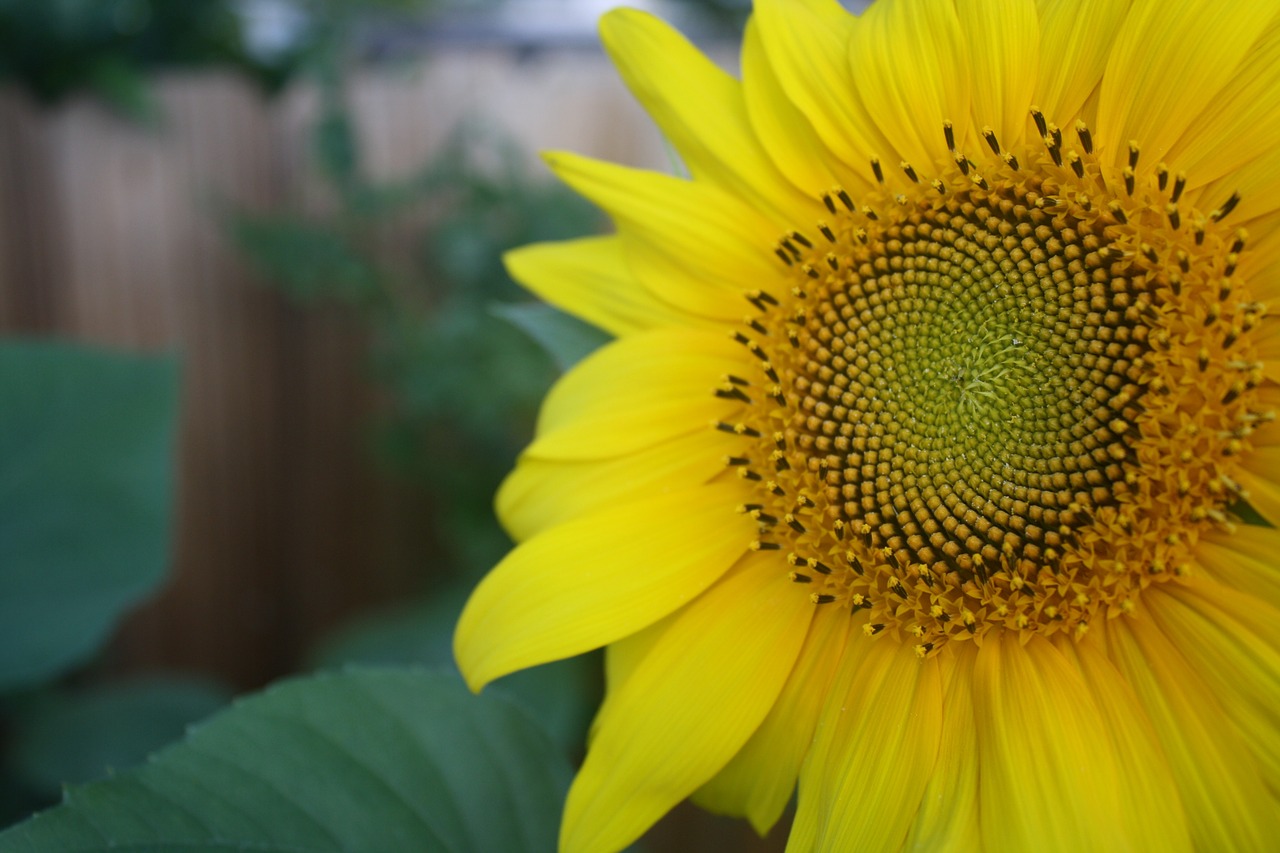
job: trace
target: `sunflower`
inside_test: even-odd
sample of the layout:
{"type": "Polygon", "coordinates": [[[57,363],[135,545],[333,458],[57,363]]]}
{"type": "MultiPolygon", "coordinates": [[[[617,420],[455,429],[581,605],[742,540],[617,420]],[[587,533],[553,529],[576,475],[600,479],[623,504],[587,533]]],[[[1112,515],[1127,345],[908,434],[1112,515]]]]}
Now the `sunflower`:
{"type": "Polygon", "coordinates": [[[632,10],[606,16],[602,36],[624,79],[687,165],[688,180],[555,153],[547,160],[560,177],[612,215],[616,235],[522,248],[507,258],[512,274],[543,298],[617,335],[548,394],[534,439],[498,495],[499,513],[520,545],[478,586],[457,627],[456,656],[473,689],[511,671],[606,645],[607,694],[563,815],[563,850],[620,850],[684,797],[768,831],[799,788],[788,850],[1262,850],[1280,835],[1280,535],[1265,522],[1280,523],[1280,326],[1268,311],[1280,294],[1280,13],[1271,0],[1220,5],[1202,0],[884,0],[856,18],[829,0],[759,0],[745,34],[740,80],[722,72],[664,24],[632,10]]]}

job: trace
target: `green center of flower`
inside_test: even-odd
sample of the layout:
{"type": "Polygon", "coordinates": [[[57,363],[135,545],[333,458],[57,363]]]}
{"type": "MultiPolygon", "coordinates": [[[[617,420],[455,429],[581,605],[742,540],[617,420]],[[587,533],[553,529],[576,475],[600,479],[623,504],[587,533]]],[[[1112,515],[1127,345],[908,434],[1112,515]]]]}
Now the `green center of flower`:
{"type": "Polygon", "coordinates": [[[904,192],[887,189],[862,205],[840,189],[823,198],[831,215],[811,236],[792,232],[777,247],[786,268],[786,291],[747,294],[760,311],[738,337],[758,360],[758,376],[732,377],[719,393],[744,401],[741,424],[723,425],[753,440],[731,463],[754,485],[758,499],[741,507],[761,524],[755,549],[778,550],[817,603],[868,610],[866,630],[914,637],[920,654],[931,654],[948,638],[975,636],[993,628],[1082,634],[1094,617],[1130,610],[1145,586],[1187,572],[1189,547],[1205,526],[1231,527],[1228,507],[1242,495],[1231,474],[1255,427],[1273,417],[1256,399],[1262,375],[1248,339],[1263,314],[1235,273],[1245,236],[1218,224],[1229,210],[1204,216],[1177,208],[1185,181],[1159,169],[1139,175],[1136,152],[1124,173],[1107,176],[1092,159],[1087,129],[1079,133],[1085,153],[1063,150],[1060,131],[1048,126],[1044,150],[1008,155],[988,136],[994,156],[974,161],[959,154],[929,183],[904,163],[904,192]]]}

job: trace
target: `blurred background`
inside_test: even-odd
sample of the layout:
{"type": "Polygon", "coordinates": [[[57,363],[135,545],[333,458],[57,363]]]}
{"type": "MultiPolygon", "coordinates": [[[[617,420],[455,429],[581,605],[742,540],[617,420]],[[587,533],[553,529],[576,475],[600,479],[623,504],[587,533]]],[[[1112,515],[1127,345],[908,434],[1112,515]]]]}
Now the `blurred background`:
{"type": "MultiPolygon", "coordinates": [[[[679,170],[654,127],[626,92],[597,44],[596,19],[612,2],[574,0],[0,0],[0,335],[176,357],[172,513],[164,571],[123,606],[101,646],[49,677],[0,685],[0,812],[4,825],[58,799],[60,786],[128,766],[231,698],[289,674],[361,661],[450,666],[451,628],[468,591],[511,545],[491,514],[493,492],[530,434],[538,402],[560,372],[603,341],[599,333],[530,299],[504,274],[500,253],[525,242],[585,235],[608,227],[596,211],[551,181],[535,152],[559,147],[635,166],[679,170]]],[[[600,690],[599,659],[590,656],[507,678],[494,687],[520,697],[577,760],[600,690]]],[[[744,823],[714,818],[684,805],[640,842],[643,850],[782,849],[785,825],[760,842],[744,823]]],[[[637,4],[671,21],[732,69],[747,0],[648,0],[637,4]]]]}

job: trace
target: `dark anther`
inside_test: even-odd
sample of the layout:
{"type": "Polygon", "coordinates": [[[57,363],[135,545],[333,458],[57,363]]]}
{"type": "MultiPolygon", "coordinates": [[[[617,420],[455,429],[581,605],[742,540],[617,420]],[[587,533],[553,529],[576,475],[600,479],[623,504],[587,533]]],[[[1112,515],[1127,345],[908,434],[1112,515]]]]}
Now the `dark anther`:
{"type": "Polygon", "coordinates": [[[1127,195],[1132,196],[1135,189],[1136,176],[1132,166],[1125,168],[1123,172],[1123,179],[1127,195]]]}
{"type": "Polygon", "coordinates": [[[1109,210],[1118,223],[1125,224],[1128,222],[1127,215],[1119,201],[1114,200],[1107,205],[1109,210]]]}
{"type": "Polygon", "coordinates": [[[752,512],[752,517],[763,524],[768,525],[775,525],[778,520],[776,516],[758,510],[752,512]]]}
{"type": "Polygon", "coordinates": [[[1008,166],[1015,171],[1019,169],[1019,162],[1016,157],[1012,152],[1006,152],[1002,157],[1008,166]]]}
{"type": "Polygon", "coordinates": [[[793,264],[793,261],[789,254],[780,246],[777,246],[774,250],[777,255],[783,262],[789,266],[793,264]]]}
{"type": "Polygon", "coordinates": [[[1061,148],[1063,143],[1063,135],[1061,129],[1056,126],[1052,125],[1050,127],[1050,134],[1053,139],[1053,145],[1057,148],[1061,148]]]}
{"type": "Polygon", "coordinates": [[[793,515],[789,514],[784,517],[784,519],[788,526],[798,533],[804,533],[808,531],[793,515]]]}
{"type": "Polygon", "coordinates": [[[1232,212],[1238,204],[1240,200],[1239,192],[1234,192],[1222,206],[1211,213],[1210,218],[1216,222],[1220,221],[1232,212]]]}
{"type": "Polygon", "coordinates": [[[1084,174],[1084,165],[1080,156],[1073,151],[1069,155],[1069,163],[1073,172],[1075,173],[1078,178],[1083,178],[1084,174]]]}
{"type": "Polygon", "coordinates": [[[846,190],[840,188],[837,192],[837,196],[843,205],[851,212],[855,210],[855,205],[852,199],[846,190]]]}
{"type": "Polygon", "coordinates": [[[812,578],[806,575],[794,571],[789,573],[790,580],[797,583],[811,583],[812,578]]]}
{"type": "Polygon", "coordinates": [[[823,193],[821,197],[824,204],[826,206],[830,213],[835,214],[836,210],[835,204],[831,194],[829,193],[823,193]]]}
{"type": "Polygon", "coordinates": [[[857,557],[850,552],[846,553],[846,560],[849,566],[859,575],[864,575],[864,569],[857,557]]]}
{"type": "Polygon", "coordinates": [[[872,170],[878,183],[884,184],[884,178],[881,165],[878,158],[871,158],[871,164],[872,170]]]}
{"type": "Polygon", "coordinates": [[[1187,178],[1185,173],[1181,172],[1175,178],[1173,188],[1171,195],[1171,201],[1177,204],[1186,186],[1187,178]]]}
{"type": "Polygon", "coordinates": [[[1045,136],[1043,141],[1056,166],[1061,166],[1063,162],[1060,149],[1051,136],[1045,136]]]}
{"type": "Polygon", "coordinates": [[[825,258],[828,265],[833,271],[838,271],[839,267],[839,262],[837,257],[833,253],[828,253],[825,258]]]}
{"type": "Polygon", "coordinates": [[[807,564],[814,570],[824,575],[828,575],[832,573],[832,569],[823,563],[815,559],[810,559],[807,564]]]}
{"type": "Polygon", "coordinates": [[[735,341],[746,346],[750,346],[753,342],[745,334],[739,331],[735,331],[732,336],[735,341]]]}
{"type": "Polygon", "coordinates": [[[1178,208],[1176,204],[1171,203],[1171,204],[1166,205],[1166,213],[1171,226],[1175,230],[1179,229],[1180,225],[1180,216],[1178,208]]]}
{"type": "Polygon", "coordinates": [[[778,543],[765,541],[758,541],[757,543],[753,543],[753,550],[780,550],[780,546],[778,543]]]}
{"type": "Polygon", "coordinates": [[[1090,130],[1082,120],[1078,120],[1075,126],[1076,133],[1086,154],[1091,154],[1093,150],[1093,144],[1090,130]]]}
{"type": "Polygon", "coordinates": [[[1246,233],[1243,229],[1239,229],[1235,235],[1229,251],[1232,253],[1238,253],[1242,251],[1245,245],[1246,239],[1246,233]]]}
{"type": "Polygon", "coordinates": [[[776,383],[780,381],[779,377],[771,363],[765,362],[761,367],[766,376],[776,383]]]}
{"type": "Polygon", "coordinates": [[[746,394],[736,387],[732,386],[728,388],[717,388],[714,393],[716,397],[723,399],[736,399],[749,404],[751,400],[746,394]]]}
{"type": "Polygon", "coordinates": [[[1042,112],[1036,107],[1031,107],[1030,113],[1036,126],[1040,136],[1043,137],[1048,135],[1048,129],[1046,120],[1042,112]]]}
{"type": "Polygon", "coordinates": [[[819,222],[817,227],[824,237],[827,240],[832,243],[836,242],[836,238],[832,229],[824,222],[819,222]]]}
{"type": "Polygon", "coordinates": [[[875,210],[868,205],[862,205],[861,210],[862,214],[873,221],[879,218],[875,210]]]}
{"type": "Polygon", "coordinates": [[[1162,192],[1165,190],[1168,184],[1169,172],[1166,164],[1162,163],[1158,164],[1156,172],[1157,176],[1157,182],[1158,190],[1162,192]]]}
{"type": "Polygon", "coordinates": [[[744,386],[749,386],[750,383],[745,379],[728,373],[725,377],[727,381],[735,385],[744,386]]]}
{"type": "Polygon", "coordinates": [[[954,152],[955,150],[955,146],[954,131],[952,123],[946,120],[943,124],[944,137],[949,151],[954,152]]]}
{"type": "Polygon", "coordinates": [[[1139,159],[1140,150],[1138,144],[1134,141],[1130,141],[1129,145],[1128,162],[1129,169],[1136,169],[1139,159]]]}
{"type": "Polygon", "coordinates": [[[995,155],[999,156],[1001,152],[997,137],[993,129],[989,127],[984,127],[981,132],[983,137],[995,155]]]}
{"type": "Polygon", "coordinates": [[[969,159],[962,154],[956,154],[954,158],[956,164],[964,176],[968,176],[971,165],[969,159]]]}
{"type": "Polygon", "coordinates": [[[1223,397],[1221,401],[1223,405],[1229,404],[1235,400],[1243,390],[1243,383],[1239,383],[1237,382],[1231,386],[1223,397]]]}
{"type": "Polygon", "coordinates": [[[759,297],[757,293],[748,292],[743,295],[757,310],[763,312],[767,310],[763,301],[759,297]]]}
{"type": "Polygon", "coordinates": [[[745,321],[748,326],[761,335],[768,335],[770,330],[766,327],[757,320],[753,318],[747,318],[745,321]]]}
{"type": "Polygon", "coordinates": [[[935,179],[930,183],[931,187],[941,195],[945,195],[945,185],[941,179],[935,179]]]}
{"type": "Polygon", "coordinates": [[[816,593],[811,596],[811,600],[816,604],[828,604],[833,602],[837,599],[834,595],[828,594],[820,594],[816,593]]]}
{"type": "Polygon", "coordinates": [[[812,248],[812,243],[804,235],[797,231],[791,231],[789,237],[797,242],[806,248],[812,248]]]}
{"type": "Polygon", "coordinates": [[[802,265],[802,269],[809,278],[816,279],[821,277],[819,272],[809,264],[802,265]]]}
{"type": "Polygon", "coordinates": [[[746,468],[740,468],[739,471],[740,476],[747,480],[758,481],[762,479],[760,475],[754,471],[746,468]]]}
{"type": "Polygon", "coordinates": [[[726,458],[726,464],[731,467],[736,466],[740,466],[749,464],[749,459],[742,457],[735,457],[731,456],[726,458]]]}
{"type": "Polygon", "coordinates": [[[882,623],[876,623],[868,625],[868,629],[872,635],[880,633],[886,626],[882,623]]]}
{"type": "Polygon", "coordinates": [[[900,163],[900,167],[909,179],[914,183],[919,183],[919,177],[911,165],[905,161],[900,163]]]}
{"type": "Polygon", "coordinates": [[[779,305],[779,301],[767,291],[762,290],[758,290],[754,292],[758,297],[762,301],[775,306],[779,305]]]}

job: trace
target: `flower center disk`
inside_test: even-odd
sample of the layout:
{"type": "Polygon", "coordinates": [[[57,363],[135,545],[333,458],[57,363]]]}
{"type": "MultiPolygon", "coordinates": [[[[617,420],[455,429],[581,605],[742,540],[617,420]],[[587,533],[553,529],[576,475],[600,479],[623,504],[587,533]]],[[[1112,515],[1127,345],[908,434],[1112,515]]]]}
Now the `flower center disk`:
{"type": "Polygon", "coordinates": [[[729,377],[718,393],[744,401],[741,423],[720,425],[749,439],[730,461],[759,495],[741,508],[761,524],[754,548],[780,551],[817,603],[869,610],[865,630],[913,636],[920,655],[932,654],[948,639],[978,637],[989,629],[1083,634],[1092,618],[1131,610],[1143,587],[1187,571],[1188,547],[1207,526],[1230,527],[1229,506],[1242,495],[1230,473],[1256,424],[1273,416],[1256,400],[1263,373],[1247,338],[1263,314],[1235,273],[1245,234],[1177,205],[1184,180],[1160,172],[1139,186],[1132,168],[1106,182],[1096,165],[1050,147],[1048,153],[1023,152],[1024,168],[1009,155],[980,165],[962,157],[928,184],[903,164],[915,191],[859,203],[840,190],[824,198],[832,217],[809,236],[794,231],[776,249],[786,265],[789,293],[749,292],[758,311],[737,336],[759,360],[758,376],[729,377]]]}

